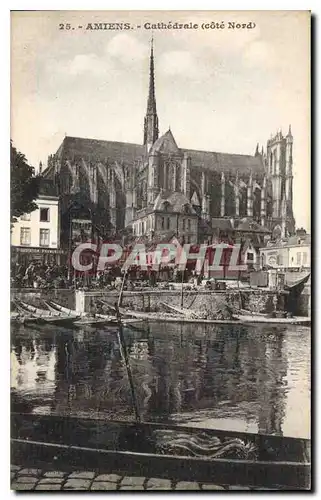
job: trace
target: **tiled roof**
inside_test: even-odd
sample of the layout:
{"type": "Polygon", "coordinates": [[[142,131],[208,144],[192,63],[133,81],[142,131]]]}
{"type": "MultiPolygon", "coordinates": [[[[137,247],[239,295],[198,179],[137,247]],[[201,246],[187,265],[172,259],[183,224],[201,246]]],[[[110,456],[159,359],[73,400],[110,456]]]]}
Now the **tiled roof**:
{"type": "Polygon", "coordinates": [[[232,225],[231,220],[226,218],[212,218],[212,228],[215,229],[219,229],[223,231],[233,231],[234,229],[232,225]]]}
{"type": "Polygon", "coordinates": [[[288,245],[309,244],[307,245],[311,244],[311,235],[307,234],[305,235],[299,236],[297,235],[288,237],[286,243],[284,243],[288,245]]]}
{"type": "Polygon", "coordinates": [[[269,231],[266,227],[262,226],[254,221],[250,220],[249,220],[245,218],[241,220],[236,229],[236,230],[241,232],[262,233],[269,233],[272,231],[269,231]]]}
{"type": "Polygon", "coordinates": [[[58,195],[58,191],[57,187],[54,182],[50,179],[44,178],[42,178],[40,182],[39,191],[38,195],[41,197],[49,196],[53,196],[57,197],[58,195]]]}

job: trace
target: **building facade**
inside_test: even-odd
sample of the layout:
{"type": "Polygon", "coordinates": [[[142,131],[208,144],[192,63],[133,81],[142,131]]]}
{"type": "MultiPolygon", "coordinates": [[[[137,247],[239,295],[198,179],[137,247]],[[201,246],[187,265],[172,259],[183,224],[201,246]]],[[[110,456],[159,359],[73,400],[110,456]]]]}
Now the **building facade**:
{"type": "Polygon", "coordinates": [[[230,154],[181,148],[176,142],[171,129],[159,136],[159,123],[156,105],[154,51],[151,46],[149,87],[142,144],[137,144],[70,137],[65,137],[57,152],[48,158],[48,165],[43,174],[45,179],[51,179],[57,187],[61,199],[62,241],[66,246],[70,235],[71,213],[77,207],[86,214],[84,219],[92,221],[92,237],[109,238],[118,234],[132,234],[133,238],[145,235],[147,239],[160,238],[173,233],[185,241],[196,242],[206,241],[216,232],[216,221],[232,220],[234,228],[244,219],[257,222],[276,236],[290,234],[295,230],[292,205],[292,156],[293,138],[290,127],[285,138],[280,131],[272,138],[268,140],[266,150],[256,147],[255,155],[230,154]]]}
{"type": "Polygon", "coordinates": [[[269,245],[269,246],[260,249],[260,259],[262,267],[266,266],[283,269],[292,270],[310,270],[311,266],[311,239],[309,234],[297,234],[296,235],[269,245]]]}
{"type": "Polygon", "coordinates": [[[37,209],[30,213],[22,215],[12,227],[11,238],[12,253],[16,260],[27,263],[32,260],[41,260],[45,262],[53,262],[60,263],[60,256],[62,252],[60,250],[60,219],[59,200],[54,185],[49,181],[42,181],[38,197],[35,201],[38,207],[37,209]]]}

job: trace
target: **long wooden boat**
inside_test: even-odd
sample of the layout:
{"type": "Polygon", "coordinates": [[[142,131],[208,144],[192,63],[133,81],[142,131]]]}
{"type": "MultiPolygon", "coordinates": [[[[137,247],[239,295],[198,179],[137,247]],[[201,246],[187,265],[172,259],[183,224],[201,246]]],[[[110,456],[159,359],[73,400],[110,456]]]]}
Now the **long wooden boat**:
{"type": "Polygon", "coordinates": [[[273,318],[265,316],[258,315],[252,314],[254,315],[241,315],[237,316],[239,320],[238,323],[245,324],[262,324],[285,325],[290,325],[311,326],[311,318],[302,316],[283,318],[273,318]]]}
{"type": "Polygon", "coordinates": [[[55,311],[50,311],[45,309],[39,308],[36,307],[23,301],[16,299],[15,300],[15,305],[21,309],[27,311],[31,314],[33,314],[41,316],[48,316],[53,317],[51,316],[60,317],[62,316],[61,312],[55,311]]]}
{"type": "Polygon", "coordinates": [[[149,321],[160,321],[178,323],[212,324],[225,325],[261,324],[286,325],[288,324],[295,325],[309,326],[311,321],[310,318],[304,317],[282,318],[269,318],[261,316],[249,315],[239,315],[231,319],[217,320],[219,319],[200,319],[175,315],[167,313],[153,312],[148,312],[129,310],[121,308],[120,311],[123,316],[132,317],[149,321]]]}
{"type": "Polygon", "coordinates": [[[179,480],[191,480],[216,484],[243,485],[270,488],[299,489],[310,489],[310,441],[306,439],[190,427],[158,423],[141,423],[87,419],[61,416],[49,416],[13,413],[11,419],[11,461],[30,467],[50,467],[56,470],[92,470],[142,476],[172,478],[179,480]]]}
{"type": "Polygon", "coordinates": [[[22,313],[28,313],[35,318],[40,322],[48,323],[53,324],[60,324],[69,325],[73,323],[77,320],[77,317],[68,316],[59,312],[54,313],[50,311],[43,309],[37,308],[33,306],[22,301],[16,299],[14,302],[17,309],[22,313]]]}
{"type": "Polygon", "coordinates": [[[172,314],[168,313],[154,312],[146,312],[129,310],[121,308],[120,307],[120,311],[123,316],[131,317],[139,319],[143,319],[147,321],[155,321],[159,322],[161,321],[179,323],[187,323],[210,324],[240,324],[239,320],[213,320],[203,319],[189,318],[182,316],[176,316],[172,314]]]}

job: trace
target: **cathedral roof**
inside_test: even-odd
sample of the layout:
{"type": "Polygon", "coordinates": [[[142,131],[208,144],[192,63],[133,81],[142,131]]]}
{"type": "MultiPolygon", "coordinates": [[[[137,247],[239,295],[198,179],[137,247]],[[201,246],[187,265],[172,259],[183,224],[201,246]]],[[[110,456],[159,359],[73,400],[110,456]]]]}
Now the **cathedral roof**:
{"type": "Polygon", "coordinates": [[[146,150],[145,146],[132,143],[112,141],[99,140],[83,138],[79,138],[66,136],[61,147],[61,154],[67,156],[74,155],[83,157],[85,159],[90,159],[103,162],[109,160],[123,163],[123,162],[132,164],[137,159],[144,156],[146,150]]]}
{"type": "Polygon", "coordinates": [[[250,155],[237,154],[223,153],[204,151],[186,149],[180,150],[186,154],[191,158],[192,166],[197,166],[205,168],[205,169],[235,173],[237,170],[240,174],[249,173],[252,171],[264,173],[264,166],[260,156],[254,157],[250,155]]]}
{"type": "Polygon", "coordinates": [[[151,149],[150,153],[156,152],[163,153],[179,153],[179,149],[177,145],[173,135],[170,129],[168,131],[156,140],[151,149]]]}
{"type": "Polygon", "coordinates": [[[248,174],[252,171],[264,173],[264,167],[261,156],[256,156],[215,152],[178,148],[176,141],[170,129],[166,133],[159,137],[152,147],[150,153],[156,152],[170,154],[186,154],[191,158],[192,166],[205,168],[205,169],[235,173],[235,171],[248,174]]]}
{"type": "MultiPolygon", "coordinates": [[[[156,152],[162,154],[177,154],[181,155],[186,154],[191,158],[192,167],[199,167],[210,170],[235,173],[237,171],[241,174],[248,174],[252,171],[259,173],[264,173],[264,167],[261,156],[256,156],[224,153],[186,149],[179,149],[170,129],[166,133],[159,137],[152,147],[150,153],[156,152]]],[[[146,148],[144,145],[125,142],[109,141],[66,136],[57,152],[57,154],[60,158],[78,156],[82,157],[86,160],[105,162],[109,160],[113,162],[132,164],[146,155],[146,148]]],[[[42,173],[46,176],[49,172],[42,173]]]]}

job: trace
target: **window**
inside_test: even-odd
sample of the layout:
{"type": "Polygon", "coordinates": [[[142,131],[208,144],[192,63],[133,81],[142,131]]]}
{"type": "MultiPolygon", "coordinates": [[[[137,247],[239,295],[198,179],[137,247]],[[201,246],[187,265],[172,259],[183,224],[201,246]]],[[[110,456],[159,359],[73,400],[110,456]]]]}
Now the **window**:
{"type": "Polygon", "coordinates": [[[50,234],[50,233],[49,229],[40,229],[40,245],[41,247],[45,247],[49,246],[50,234]]]}
{"type": "Polygon", "coordinates": [[[165,221],[164,217],[162,217],[161,220],[161,228],[164,229],[165,221]]]}
{"type": "Polygon", "coordinates": [[[277,257],[277,264],[279,265],[283,265],[283,258],[281,257],[283,257],[280,253],[277,257]]]}
{"type": "Polygon", "coordinates": [[[30,213],[26,213],[28,214],[23,214],[20,218],[21,221],[30,221],[30,213]]]}
{"type": "Polygon", "coordinates": [[[248,252],[247,255],[247,261],[249,262],[253,262],[254,260],[254,254],[252,252],[248,252]]]}
{"type": "Polygon", "coordinates": [[[31,229],[29,228],[22,227],[20,231],[20,244],[23,245],[30,245],[31,243],[31,229]]]}
{"type": "Polygon", "coordinates": [[[303,259],[302,264],[305,265],[307,264],[307,252],[303,252],[303,259]]]}
{"type": "Polygon", "coordinates": [[[170,229],[170,219],[168,216],[167,221],[167,229],[170,229]]]}
{"type": "Polygon", "coordinates": [[[297,255],[297,265],[301,265],[301,252],[298,252],[297,255]]]}
{"type": "Polygon", "coordinates": [[[188,231],[192,230],[191,229],[191,222],[188,218],[187,224],[188,222],[188,231]]]}
{"type": "Polygon", "coordinates": [[[49,208],[40,208],[40,221],[43,222],[48,222],[49,220],[49,208]]]}
{"type": "Polygon", "coordinates": [[[185,219],[183,219],[182,224],[183,231],[185,231],[185,219]]]}

